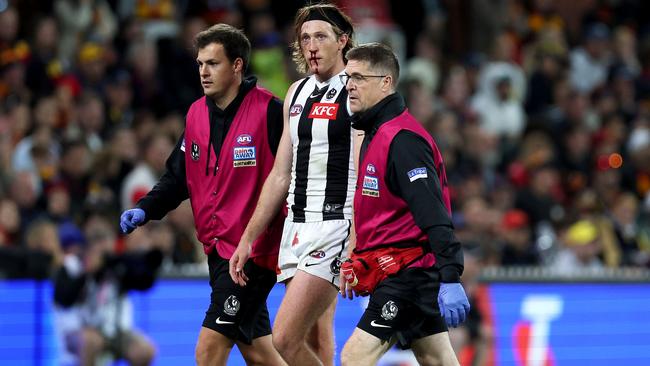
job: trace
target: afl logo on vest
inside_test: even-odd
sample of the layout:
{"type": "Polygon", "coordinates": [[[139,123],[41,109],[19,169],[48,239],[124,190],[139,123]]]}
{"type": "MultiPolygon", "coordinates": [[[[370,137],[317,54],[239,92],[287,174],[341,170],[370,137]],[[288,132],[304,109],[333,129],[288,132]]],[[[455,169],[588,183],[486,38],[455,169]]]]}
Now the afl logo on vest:
{"type": "Polygon", "coordinates": [[[366,170],[368,174],[373,175],[376,173],[376,169],[374,165],[372,164],[368,164],[366,170]]]}
{"type": "Polygon", "coordinates": [[[311,118],[329,119],[330,120],[336,119],[338,108],[338,103],[314,103],[308,117],[311,118]]]}
{"type": "Polygon", "coordinates": [[[252,136],[248,134],[241,134],[243,135],[239,135],[236,140],[237,144],[242,145],[249,145],[252,141],[252,136]]]}
{"type": "Polygon", "coordinates": [[[200,152],[199,145],[194,141],[192,141],[191,148],[191,157],[193,161],[198,161],[200,156],[200,152]]]}

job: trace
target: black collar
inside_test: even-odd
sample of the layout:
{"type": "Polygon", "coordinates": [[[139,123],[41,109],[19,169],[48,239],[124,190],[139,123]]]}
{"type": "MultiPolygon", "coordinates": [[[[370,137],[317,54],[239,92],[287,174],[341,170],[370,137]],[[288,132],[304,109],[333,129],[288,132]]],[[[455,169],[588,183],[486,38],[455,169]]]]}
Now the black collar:
{"type": "Polygon", "coordinates": [[[247,93],[256,85],[257,79],[254,75],[243,79],[239,87],[239,90],[237,95],[229,105],[223,110],[218,107],[212,98],[206,97],[206,103],[211,113],[214,113],[215,116],[223,117],[227,115],[234,115],[238,109],[242,101],[247,93]]]}
{"type": "Polygon", "coordinates": [[[351,118],[352,127],[358,130],[362,130],[371,137],[375,134],[378,128],[384,123],[394,118],[402,113],[406,108],[405,102],[402,96],[396,92],[383,99],[368,110],[362,113],[353,115],[351,118]]]}

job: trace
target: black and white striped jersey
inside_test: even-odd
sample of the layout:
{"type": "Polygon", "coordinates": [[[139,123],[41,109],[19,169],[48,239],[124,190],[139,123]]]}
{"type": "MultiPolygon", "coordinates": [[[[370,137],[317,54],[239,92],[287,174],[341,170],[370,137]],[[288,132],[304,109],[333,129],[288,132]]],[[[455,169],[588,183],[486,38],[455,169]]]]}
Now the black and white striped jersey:
{"type": "Polygon", "coordinates": [[[355,179],[352,142],[353,136],[349,118],[348,94],[338,75],[325,82],[318,82],[313,75],[300,82],[292,95],[287,97],[291,98],[289,122],[293,153],[292,176],[288,197],[289,219],[295,222],[313,222],[351,218],[355,179]]]}

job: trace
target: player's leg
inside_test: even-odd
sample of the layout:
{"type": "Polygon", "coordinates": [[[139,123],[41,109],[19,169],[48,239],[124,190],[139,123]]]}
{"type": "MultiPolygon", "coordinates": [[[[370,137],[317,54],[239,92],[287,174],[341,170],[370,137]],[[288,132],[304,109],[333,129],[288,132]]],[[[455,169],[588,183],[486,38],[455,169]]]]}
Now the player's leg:
{"type": "Polygon", "coordinates": [[[245,314],[242,314],[243,318],[239,325],[241,332],[239,340],[236,343],[245,360],[247,365],[284,366],[286,364],[272,343],[272,334],[269,314],[266,302],[268,295],[276,282],[276,276],[275,272],[260,267],[251,262],[247,273],[249,280],[246,289],[248,292],[245,301],[252,305],[245,314]]]}
{"type": "Polygon", "coordinates": [[[242,342],[237,342],[237,346],[242,354],[245,361],[248,366],[284,366],[286,364],[278,352],[273,345],[272,340],[272,335],[268,333],[268,335],[254,339],[251,345],[248,345],[242,342]]]}
{"type": "Polygon", "coordinates": [[[234,344],[232,340],[212,329],[203,326],[200,331],[195,352],[195,357],[197,365],[202,366],[217,366],[226,365],[228,357],[234,344]]]}
{"type": "Polygon", "coordinates": [[[80,360],[82,365],[95,365],[95,361],[105,350],[107,346],[106,340],[102,334],[94,328],[86,327],[81,330],[81,337],[80,360]]]}
{"type": "Polygon", "coordinates": [[[335,352],[334,335],[333,324],[336,305],[336,297],[330,305],[311,328],[307,337],[307,344],[318,357],[324,365],[328,366],[334,363],[335,352]]]}
{"type": "MultiPolygon", "coordinates": [[[[332,360],[327,360],[324,364],[307,344],[306,338],[310,331],[317,321],[330,307],[338,293],[335,287],[329,282],[321,278],[298,270],[287,286],[286,292],[276,317],[273,330],[273,343],[284,359],[290,365],[316,365],[331,364],[332,360]]],[[[327,326],[324,320],[322,326],[327,326]]],[[[333,325],[329,323],[330,330],[333,325]]]]}
{"type": "Polygon", "coordinates": [[[391,340],[387,341],[379,338],[359,328],[355,328],[355,329],[350,337],[346,342],[341,355],[341,362],[342,366],[365,366],[376,365],[380,357],[390,349],[390,348],[395,342],[391,340]]]}
{"type": "Polygon", "coordinates": [[[411,346],[418,363],[425,366],[458,366],[459,364],[454,351],[451,345],[448,332],[443,332],[441,333],[433,334],[413,341],[411,346]]]}
{"type": "Polygon", "coordinates": [[[120,347],[124,357],[129,363],[129,365],[138,366],[143,366],[150,365],[155,357],[156,351],[155,347],[152,341],[148,339],[145,335],[135,331],[130,331],[122,335],[122,344],[120,347]]]}

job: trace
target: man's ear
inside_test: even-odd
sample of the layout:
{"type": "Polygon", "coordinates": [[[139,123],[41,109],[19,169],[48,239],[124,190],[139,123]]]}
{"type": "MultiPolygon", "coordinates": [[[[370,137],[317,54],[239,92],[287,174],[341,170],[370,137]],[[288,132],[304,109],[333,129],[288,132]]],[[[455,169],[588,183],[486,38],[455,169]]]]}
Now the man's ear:
{"type": "Polygon", "coordinates": [[[235,72],[239,72],[243,73],[244,72],[243,68],[244,66],[243,59],[241,58],[236,58],[234,62],[233,63],[233,69],[235,72]]]}
{"type": "Polygon", "coordinates": [[[349,41],[349,36],[345,33],[339,36],[339,50],[343,50],[345,48],[349,41]]]}

